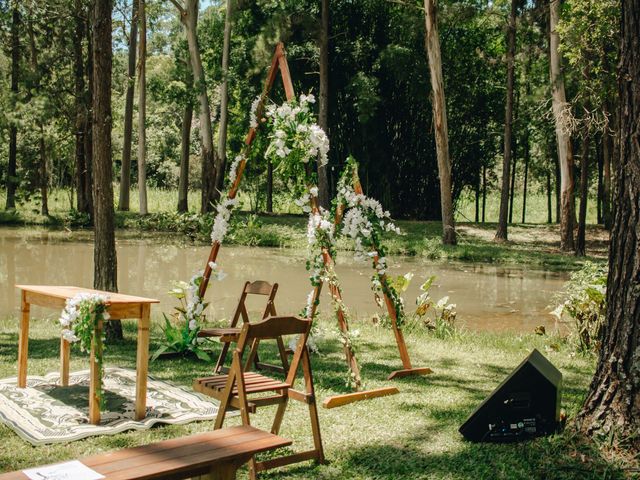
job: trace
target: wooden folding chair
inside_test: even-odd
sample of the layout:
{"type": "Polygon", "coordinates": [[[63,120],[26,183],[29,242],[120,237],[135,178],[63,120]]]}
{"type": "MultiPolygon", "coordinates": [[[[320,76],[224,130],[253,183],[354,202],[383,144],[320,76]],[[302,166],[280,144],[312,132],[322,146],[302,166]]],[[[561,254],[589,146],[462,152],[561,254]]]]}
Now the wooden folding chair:
{"type": "MultiPolygon", "coordinates": [[[[197,336],[206,338],[217,337],[223,344],[222,348],[215,366],[214,374],[226,373],[229,369],[224,366],[231,342],[237,342],[240,334],[241,328],[237,325],[241,317],[244,324],[250,321],[245,302],[248,295],[252,295],[267,296],[267,302],[261,318],[264,319],[268,317],[277,315],[274,302],[278,287],[278,283],[270,284],[267,282],[258,280],[253,282],[245,282],[243,289],[231,322],[229,327],[223,328],[218,328],[202,329],[197,336]]],[[[287,374],[288,366],[288,359],[286,350],[281,337],[277,337],[276,341],[281,360],[282,366],[273,365],[261,362],[257,353],[258,341],[255,345],[256,352],[254,352],[253,357],[254,368],[257,370],[265,369],[287,374]]]]}
{"type": "Polygon", "coordinates": [[[254,458],[250,464],[251,479],[254,479],[257,472],[307,460],[315,460],[320,463],[325,462],[320,430],[309,353],[306,345],[312,321],[295,317],[268,317],[267,319],[254,323],[245,323],[242,328],[237,347],[233,352],[232,364],[228,374],[195,379],[193,383],[194,390],[218,399],[220,404],[215,424],[216,429],[222,428],[227,410],[232,407],[240,410],[243,425],[250,425],[249,412],[254,413],[257,407],[277,404],[278,406],[271,430],[275,435],[279,432],[289,398],[308,404],[314,445],[313,449],[264,461],[256,462],[254,458]],[[258,341],[281,337],[285,335],[299,335],[297,344],[285,381],[270,378],[255,372],[247,372],[247,366],[251,364],[255,351],[251,346],[258,341]],[[294,390],[293,385],[300,365],[302,369],[305,386],[304,391],[294,390]],[[251,350],[249,356],[244,360],[244,354],[247,349],[251,350]],[[248,398],[256,393],[260,396],[248,398]]]}

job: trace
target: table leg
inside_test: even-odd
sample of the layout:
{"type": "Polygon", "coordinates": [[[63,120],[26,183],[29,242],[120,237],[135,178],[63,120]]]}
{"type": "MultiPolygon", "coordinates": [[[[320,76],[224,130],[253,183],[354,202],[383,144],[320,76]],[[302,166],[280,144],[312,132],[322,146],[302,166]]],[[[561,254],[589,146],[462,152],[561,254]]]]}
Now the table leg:
{"type": "MultiPolygon", "coordinates": [[[[100,402],[96,390],[99,385],[101,388],[102,380],[101,373],[97,362],[96,361],[96,355],[101,355],[102,353],[97,351],[99,347],[94,340],[91,345],[90,364],[90,380],[89,403],[89,420],[91,424],[98,425],[100,422],[101,415],[100,408],[100,402]]],[[[94,338],[101,338],[103,326],[101,321],[99,322],[95,329],[94,338]]]]}
{"type": "Polygon", "coordinates": [[[63,386],[69,386],[69,372],[70,350],[70,343],[61,337],[60,344],[60,359],[61,363],[60,378],[60,384],[63,386]]]}
{"type": "Polygon", "coordinates": [[[27,367],[28,345],[29,325],[30,309],[30,305],[26,300],[26,292],[23,291],[21,295],[21,317],[19,337],[18,356],[18,388],[26,388],[27,367]]]}
{"type": "Polygon", "coordinates": [[[146,404],[147,384],[148,370],[149,350],[150,304],[141,304],[141,317],[138,322],[137,343],[137,361],[136,368],[137,372],[136,385],[136,411],[135,416],[136,420],[141,420],[145,418],[146,414],[146,404]]]}

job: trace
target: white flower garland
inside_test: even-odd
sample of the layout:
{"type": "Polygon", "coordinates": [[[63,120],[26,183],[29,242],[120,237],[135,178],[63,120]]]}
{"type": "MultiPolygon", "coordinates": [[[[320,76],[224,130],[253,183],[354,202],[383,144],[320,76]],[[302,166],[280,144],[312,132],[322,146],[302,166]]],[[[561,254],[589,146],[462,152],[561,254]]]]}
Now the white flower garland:
{"type": "Polygon", "coordinates": [[[237,176],[237,170],[239,165],[245,157],[241,154],[238,154],[234,159],[234,160],[231,165],[230,168],[228,176],[229,184],[232,185],[235,183],[237,176]]]}
{"type": "MultiPolygon", "coordinates": [[[[73,343],[80,340],[73,328],[80,315],[80,310],[84,306],[88,307],[89,311],[95,312],[96,306],[106,304],[109,298],[107,296],[99,294],[82,292],[66,300],[65,307],[62,312],[59,321],[63,329],[61,333],[62,337],[69,343],[73,343]]],[[[106,321],[110,318],[106,311],[102,313],[102,319],[106,321]]]]}
{"type": "Polygon", "coordinates": [[[258,127],[257,112],[258,107],[263,96],[259,95],[258,95],[254,100],[251,105],[250,110],[250,122],[249,124],[250,128],[254,128],[254,129],[258,127]]]}
{"type": "Polygon", "coordinates": [[[238,204],[238,198],[231,199],[227,198],[219,203],[216,208],[217,212],[212,229],[211,238],[212,244],[217,242],[221,244],[228,230],[230,217],[234,207],[238,204]]]}

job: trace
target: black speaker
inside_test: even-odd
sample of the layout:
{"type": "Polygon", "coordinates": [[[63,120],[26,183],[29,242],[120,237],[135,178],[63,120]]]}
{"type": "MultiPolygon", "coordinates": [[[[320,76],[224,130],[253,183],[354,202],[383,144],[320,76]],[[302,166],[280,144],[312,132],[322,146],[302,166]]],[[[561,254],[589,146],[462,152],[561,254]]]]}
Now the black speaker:
{"type": "Polygon", "coordinates": [[[479,442],[511,442],[549,434],[556,432],[559,426],[561,398],[562,374],[535,348],[531,353],[478,407],[458,430],[468,440],[479,442]]]}

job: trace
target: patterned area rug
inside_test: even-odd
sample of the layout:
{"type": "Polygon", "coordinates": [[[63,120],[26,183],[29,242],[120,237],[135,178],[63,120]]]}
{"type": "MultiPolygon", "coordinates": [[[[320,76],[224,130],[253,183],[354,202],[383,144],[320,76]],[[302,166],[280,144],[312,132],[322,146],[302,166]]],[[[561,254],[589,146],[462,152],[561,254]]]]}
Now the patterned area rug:
{"type": "Polygon", "coordinates": [[[105,368],[103,383],[106,407],[102,412],[100,425],[92,425],[88,421],[89,370],[71,373],[68,388],[58,385],[59,373],[50,373],[44,377],[28,376],[26,389],[18,389],[14,378],[0,380],[0,421],[14,430],[19,436],[35,445],[74,441],[93,435],[109,435],[132,429],[147,429],[157,423],[182,424],[194,421],[215,419],[218,410],[217,401],[199,394],[153,378],[148,378],[147,415],[143,421],[134,421],[134,408],[136,373],[132,370],[117,368],[105,368]]]}

